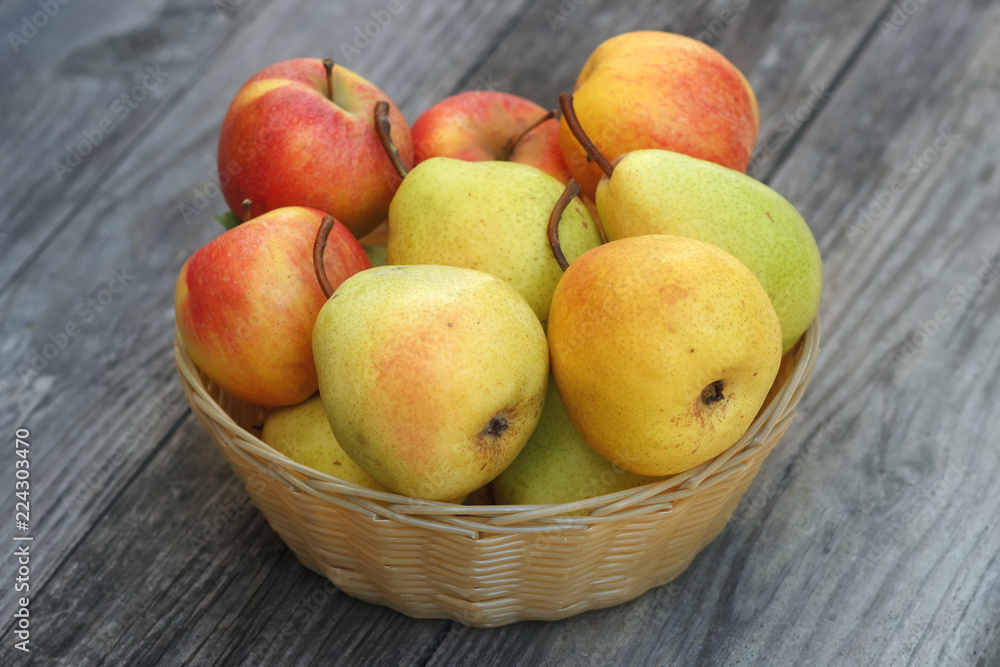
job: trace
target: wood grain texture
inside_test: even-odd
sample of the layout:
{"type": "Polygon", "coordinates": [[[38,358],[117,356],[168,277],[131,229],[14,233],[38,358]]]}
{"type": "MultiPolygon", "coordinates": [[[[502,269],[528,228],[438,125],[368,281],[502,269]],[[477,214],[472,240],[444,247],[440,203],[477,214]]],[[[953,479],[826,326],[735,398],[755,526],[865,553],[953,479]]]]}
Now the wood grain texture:
{"type": "MultiPolygon", "coordinates": [[[[67,564],[73,550],[141,471],[184,409],[170,353],[173,330],[173,287],[182,262],[192,252],[223,230],[211,218],[226,207],[217,194],[195,220],[185,223],[179,208],[213,183],[218,126],[230,100],[244,80],[270,61],[299,54],[304,42],[328,49],[327,25],[337,25],[338,42],[352,39],[352,29],[370,19],[371,5],[331,6],[304,22],[302,7],[276,9],[238,35],[194,88],[186,92],[170,112],[117,167],[90,204],[79,207],[70,224],[0,294],[2,357],[0,361],[0,424],[6,432],[27,425],[40,444],[33,453],[32,489],[37,530],[44,544],[33,561],[33,584],[42,590],[50,575],[67,564]],[[34,375],[21,372],[70,321],[78,327],[78,333],[34,375]],[[126,273],[127,287],[115,282],[103,304],[98,302],[116,270],[126,273]],[[271,47],[275,34],[297,34],[299,40],[271,47]]],[[[396,30],[357,56],[353,64],[364,74],[377,78],[390,95],[411,95],[420,109],[448,91],[433,88],[452,84],[464,71],[461,57],[489,48],[495,33],[502,33],[517,5],[486,10],[472,6],[456,7],[457,22],[446,21],[438,12],[407,5],[413,12],[396,30]],[[429,85],[409,67],[391,69],[382,58],[403,63],[413,50],[429,54],[434,85],[429,85]],[[468,24],[482,26],[475,35],[462,27],[468,24]],[[365,61],[375,65],[375,75],[365,70],[365,61]],[[395,55],[377,55],[376,45],[395,55]]],[[[13,524],[2,528],[6,555],[13,552],[13,524]]],[[[14,590],[6,586],[0,595],[5,606],[12,601],[14,590]]],[[[71,650],[62,658],[74,665],[71,650]]]]}
{"type": "Polygon", "coordinates": [[[760,132],[748,172],[763,178],[828,99],[857,52],[869,38],[883,4],[853,0],[833,6],[818,2],[787,1],[766,3],[749,0],[723,0],[677,3],[629,2],[626,7],[614,2],[563,2],[551,1],[534,4],[492,54],[464,78],[468,81],[488,77],[500,83],[504,90],[530,98],[548,108],[555,106],[558,91],[571,91],[580,69],[592,51],[604,40],[619,33],[636,30],[667,30],[695,38],[720,50],[746,75],[758,97],[761,119],[760,132]]]}
{"type": "Polygon", "coordinates": [[[0,216],[0,290],[7,289],[17,272],[37,260],[38,254],[72,222],[79,208],[92,200],[101,184],[113,178],[117,164],[136,147],[138,141],[200,78],[221,47],[259,14],[262,2],[243,0],[230,10],[218,12],[211,2],[182,2],[117,3],[101,0],[97,2],[56,4],[56,12],[22,44],[23,36],[33,33],[23,25],[41,10],[36,2],[5,3],[0,14],[5,40],[0,52],[0,85],[8,92],[0,100],[0,216]]]}
{"type": "MultiPolygon", "coordinates": [[[[188,224],[177,209],[211,182],[218,125],[229,100],[244,79],[271,61],[314,53],[334,56],[384,2],[270,5],[243,0],[220,17],[208,1],[178,7],[137,2],[98,13],[70,3],[19,54],[3,53],[0,77],[12,94],[0,100],[0,234],[0,428],[31,427],[36,549],[32,564],[34,653],[28,661],[12,648],[11,625],[1,625],[0,664],[708,664],[1000,664],[1000,559],[998,466],[996,392],[1000,358],[1000,270],[981,267],[999,256],[1000,65],[1000,7],[983,2],[919,3],[911,15],[881,4],[798,2],[581,3],[560,22],[557,1],[496,6],[410,4],[346,65],[379,84],[413,121],[423,108],[455,90],[494,87],[545,102],[570,86],[581,63],[600,40],[627,29],[665,28],[697,36],[723,20],[722,33],[708,37],[747,74],[761,102],[762,128],[754,169],[804,212],[825,257],[824,349],[796,421],[772,455],[726,530],[679,579],[628,604],[555,623],[526,623],[485,632],[442,621],[417,621],[349,599],[300,566],[244,497],[241,487],[183,405],[170,360],[173,283],[184,257],[218,233],[210,218],[225,207],[218,195],[188,224]],[[69,140],[101,119],[109,102],[158,57],[173,74],[59,188],[50,167],[69,140]],[[16,370],[72,319],[81,331],[27,383],[16,370]],[[122,268],[136,277],[101,310],[88,305],[122,268]],[[826,98],[808,107],[814,86],[826,98]]],[[[0,9],[2,26],[17,25],[31,2],[0,9]]],[[[14,592],[4,585],[0,601],[9,610],[14,592]]],[[[0,567],[9,582],[10,557],[0,567]]]]}

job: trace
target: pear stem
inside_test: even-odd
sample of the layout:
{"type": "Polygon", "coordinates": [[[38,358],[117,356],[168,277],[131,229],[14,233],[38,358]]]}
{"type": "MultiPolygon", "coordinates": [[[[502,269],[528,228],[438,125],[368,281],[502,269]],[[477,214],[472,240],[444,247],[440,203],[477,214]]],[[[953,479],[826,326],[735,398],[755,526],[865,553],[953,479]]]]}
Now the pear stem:
{"type": "Polygon", "coordinates": [[[251,199],[247,198],[242,201],[242,207],[244,212],[243,223],[248,222],[251,218],[251,212],[250,214],[252,204],[251,199]]]}
{"type": "Polygon", "coordinates": [[[567,269],[569,265],[562,251],[559,236],[558,226],[565,209],[569,204],[581,191],[580,187],[575,180],[571,179],[567,184],[562,194],[552,210],[548,223],[547,234],[552,253],[555,259],[563,271],[567,269]]]}
{"type": "Polygon", "coordinates": [[[326,274],[324,260],[324,250],[330,233],[337,221],[331,216],[325,216],[322,220],[314,243],[313,256],[314,267],[316,276],[321,288],[327,299],[335,292],[326,274]]]}
{"type": "Polygon", "coordinates": [[[508,161],[517,144],[528,134],[542,124],[556,117],[558,110],[549,110],[548,112],[530,125],[519,135],[513,139],[506,145],[503,156],[500,160],[504,161],[508,161]]]}
{"type": "Polygon", "coordinates": [[[322,61],[322,63],[326,72],[327,90],[327,97],[331,102],[334,101],[334,83],[333,79],[334,63],[333,59],[327,58],[322,61]]]}
{"type": "Polygon", "coordinates": [[[583,129],[573,107],[573,95],[565,92],[559,95],[559,101],[561,110],[569,128],[574,136],[582,146],[589,158],[595,162],[610,179],[614,169],[611,163],[596,147],[583,129]]]}
{"type": "Polygon", "coordinates": [[[375,128],[379,139],[386,153],[400,177],[405,178],[408,171],[403,163],[398,150],[391,138],[391,126],[388,115],[389,111],[389,104],[385,101],[378,101],[375,105],[374,110],[375,128]]]}

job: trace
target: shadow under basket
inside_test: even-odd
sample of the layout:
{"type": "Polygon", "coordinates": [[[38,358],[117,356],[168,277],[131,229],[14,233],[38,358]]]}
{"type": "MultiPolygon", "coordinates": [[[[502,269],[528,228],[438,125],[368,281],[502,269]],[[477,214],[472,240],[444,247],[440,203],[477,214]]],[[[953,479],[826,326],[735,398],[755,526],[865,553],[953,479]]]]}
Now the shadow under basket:
{"type": "Polygon", "coordinates": [[[554,620],[628,601],[677,577],[723,529],[766,457],[787,429],[813,370],[821,334],[816,320],[784,361],[776,383],[783,383],[743,437],[722,454],[684,473],[641,487],[563,505],[467,506],[420,500],[372,490],[323,474],[283,456],[259,440],[259,428],[269,410],[234,398],[216,386],[194,365],[178,336],[174,342],[175,363],[189,404],[270,524],[305,566],[327,578],[348,595],[419,618],[450,618],[470,626],[493,627],[528,619],[554,620]],[[588,515],[566,515],[584,510],[588,515]]]}

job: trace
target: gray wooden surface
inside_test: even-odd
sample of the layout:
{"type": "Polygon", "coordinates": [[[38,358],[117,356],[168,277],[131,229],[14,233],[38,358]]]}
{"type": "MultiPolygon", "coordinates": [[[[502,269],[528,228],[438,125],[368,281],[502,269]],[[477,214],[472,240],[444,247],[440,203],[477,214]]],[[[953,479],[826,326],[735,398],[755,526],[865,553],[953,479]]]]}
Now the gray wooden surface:
{"type": "Polygon", "coordinates": [[[34,33],[23,25],[41,10],[36,2],[6,1],[0,10],[0,354],[0,433],[6,434],[0,484],[13,516],[14,430],[31,430],[31,655],[14,649],[14,517],[1,521],[0,664],[77,665],[545,664],[560,665],[1000,665],[1000,442],[1000,279],[1000,38],[1000,4],[981,0],[880,2],[799,0],[458,2],[411,2],[349,63],[340,49],[385,1],[313,3],[304,0],[68,1],[34,33]],[[413,121],[429,105],[455,91],[488,88],[518,93],[550,107],[600,40],[639,28],[669,29],[711,42],[747,74],[761,103],[762,128],[751,171],[799,206],[818,239],[825,260],[824,347],[798,418],[769,459],[729,525],[678,580],[622,606],[554,623],[523,623],[496,630],[471,629],[448,621],[414,620],[349,598],[303,567],[269,528],[185,405],[171,362],[173,284],[185,256],[222,231],[211,219],[225,207],[217,194],[187,222],[180,211],[212,182],[217,131],[230,98],[251,74],[274,61],[296,56],[331,56],[379,84],[413,121]],[[52,167],[106,118],[115,125],[68,173],[52,167]],[[33,373],[22,371],[71,322],[79,331],[33,373]],[[115,101],[146,78],[151,85],[123,118],[115,101]]]}

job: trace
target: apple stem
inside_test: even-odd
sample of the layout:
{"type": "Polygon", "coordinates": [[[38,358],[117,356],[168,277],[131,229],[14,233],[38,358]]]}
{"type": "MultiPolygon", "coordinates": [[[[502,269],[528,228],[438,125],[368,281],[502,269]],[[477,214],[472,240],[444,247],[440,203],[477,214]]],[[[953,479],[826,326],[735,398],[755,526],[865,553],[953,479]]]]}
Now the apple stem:
{"type": "Polygon", "coordinates": [[[327,96],[330,101],[334,101],[334,84],[333,80],[334,62],[332,59],[328,58],[322,61],[324,67],[326,72],[327,90],[327,96]]]}
{"type": "Polygon", "coordinates": [[[505,148],[501,161],[508,161],[513,151],[517,145],[524,137],[543,123],[556,117],[558,110],[549,110],[548,112],[530,125],[519,135],[510,141],[505,148]]]}
{"type": "Polygon", "coordinates": [[[252,218],[250,213],[252,204],[251,199],[247,198],[242,201],[242,206],[244,213],[243,223],[247,222],[252,218]]]}
{"type": "Polygon", "coordinates": [[[565,209],[569,204],[581,191],[580,187],[575,180],[571,179],[567,184],[562,194],[552,210],[548,223],[547,234],[552,253],[555,259],[563,271],[567,269],[569,265],[562,251],[559,236],[558,226],[565,209]]]}
{"type": "Polygon", "coordinates": [[[575,113],[573,106],[573,95],[565,92],[559,95],[559,101],[561,110],[569,128],[574,136],[584,149],[590,159],[596,163],[610,179],[612,175],[614,168],[610,162],[596,147],[584,131],[575,113]]]}
{"type": "Polygon", "coordinates": [[[330,233],[337,221],[332,217],[327,215],[322,220],[314,243],[313,256],[314,267],[316,276],[322,290],[328,299],[335,292],[326,274],[324,260],[324,250],[330,233]]]}
{"type": "Polygon", "coordinates": [[[391,126],[388,115],[389,111],[389,106],[387,101],[378,101],[375,105],[374,110],[375,128],[379,139],[387,155],[401,178],[405,178],[408,171],[403,163],[398,150],[391,138],[391,126]]]}

